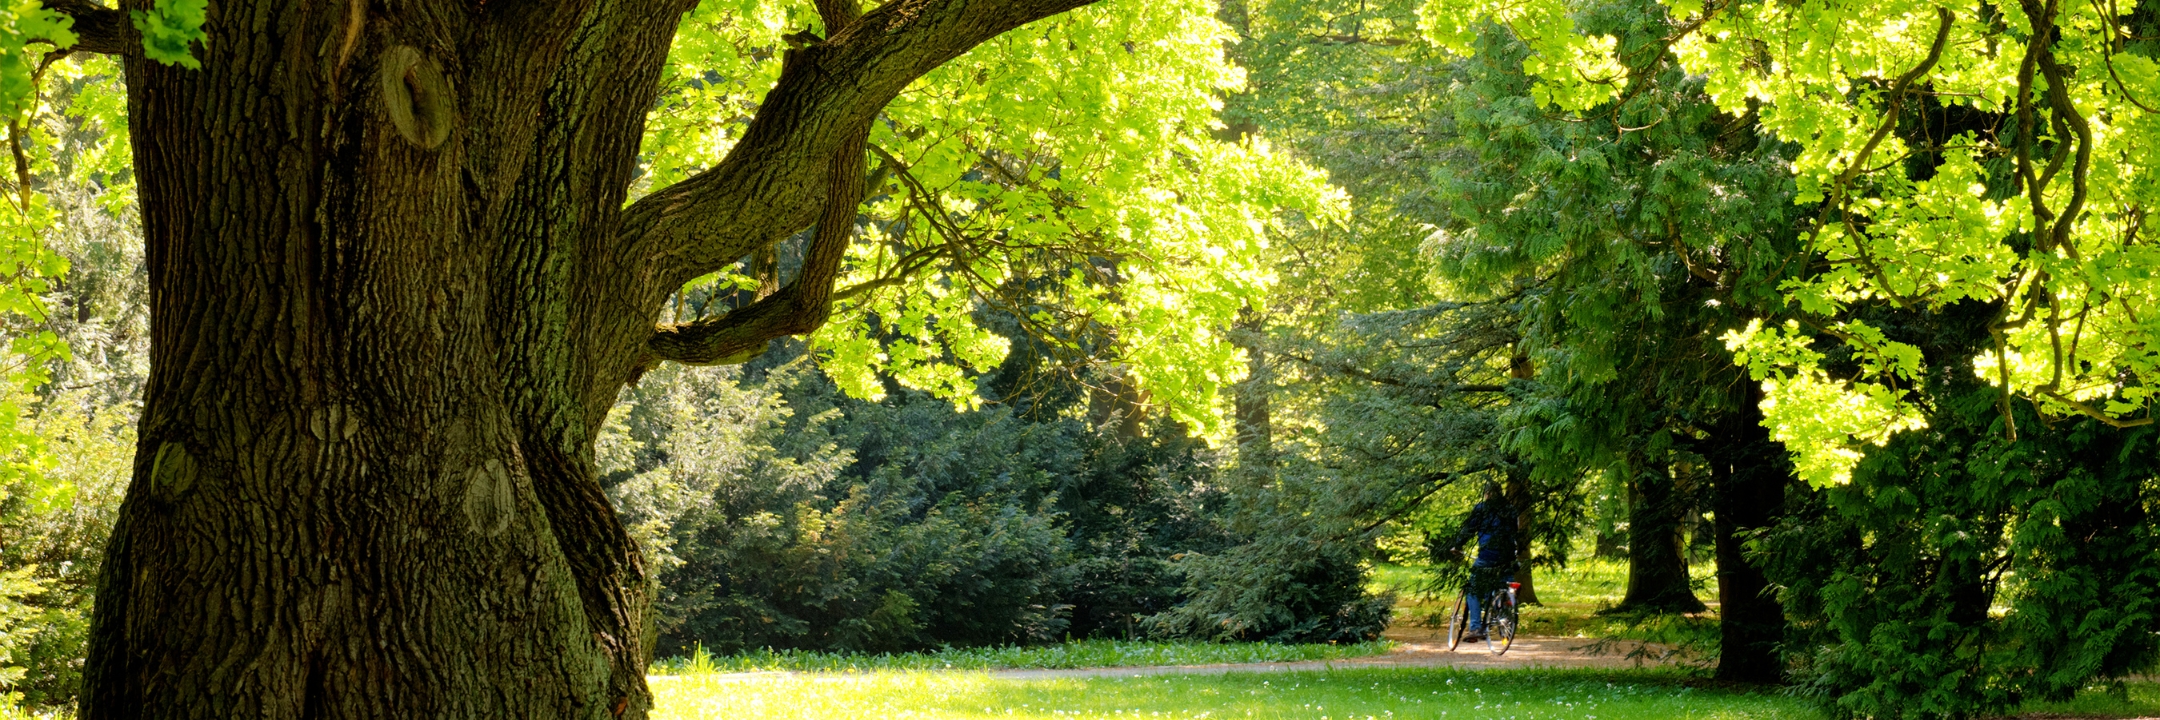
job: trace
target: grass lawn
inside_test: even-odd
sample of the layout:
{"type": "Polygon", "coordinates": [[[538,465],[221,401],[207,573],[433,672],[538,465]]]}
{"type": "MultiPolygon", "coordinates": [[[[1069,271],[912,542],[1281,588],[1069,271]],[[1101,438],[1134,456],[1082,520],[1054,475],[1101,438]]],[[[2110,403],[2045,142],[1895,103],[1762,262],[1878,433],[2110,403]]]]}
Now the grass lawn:
{"type": "Polygon", "coordinates": [[[2058,703],[2040,702],[2029,702],[2020,708],[2021,713],[2048,718],[2088,717],[2101,718],[2139,718],[2160,717],[2160,683],[2146,682],[2125,683],[2124,693],[2113,693],[2103,686],[2089,687],[2080,691],[2071,701],[2058,703]]]}
{"type": "Polygon", "coordinates": [[[1709,688],[1676,673],[1593,671],[1532,671],[1480,672],[1443,669],[1349,669],[1319,672],[1070,678],[1033,680],[997,679],[980,672],[885,672],[747,680],[710,676],[655,678],[656,720],[723,718],[746,720],[858,720],[872,718],[1186,718],[1290,718],[1320,720],[1380,718],[1477,718],[1634,720],[1820,718],[1820,714],[1802,701],[1774,694],[1709,688]]]}

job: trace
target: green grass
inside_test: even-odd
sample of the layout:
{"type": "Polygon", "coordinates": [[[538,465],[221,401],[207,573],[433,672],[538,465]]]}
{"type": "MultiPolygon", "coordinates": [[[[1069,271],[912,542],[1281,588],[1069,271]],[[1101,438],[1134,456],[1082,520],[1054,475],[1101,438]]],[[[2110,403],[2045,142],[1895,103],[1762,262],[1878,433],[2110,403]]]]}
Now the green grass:
{"type": "Polygon", "coordinates": [[[2144,682],[2129,682],[2117,692],[2104,685],[2084,688],[2069,702],[2029,702],[2020,708],[2020,712],[2050,717],[2074,717],[2123,718],[2160,716],[2160,683],[2144,682]]]}
{"type": "Polygon", "coordinates": [[[1334,660],[1387,653],[1392,644],[1383,641],[1343,645],[1242,643],[1150,642],[1110,640],[1081,640],[1046,646],[957,648],[926,652],[886,654],[802,651],[762,651],[730,655],[706,655],[701,651],[688,658],[674,658],[654,663],[652,675],[787,671],[821,671],[1047,669],[1334,660]]]}
{"type": "Polygon", "coordinates": [[[877,718],[1037,718],[1061,720],[1095,718],[1265,718],[1327,720],[1354,718],[1470,718],[1640,720],[1812,719],[1822,717],[1803,701],[1779,695],[1702,686],[1674,673],[1593,671],[1542,671],[1479,672],[1442,669],[1347,669],[1319,672],[1068,678],[1031,680],[999,679],[980,672],[887,672],[749,680],[712,676],[655,678],[656,720],[703,718],[811,720],[877,718]]]}

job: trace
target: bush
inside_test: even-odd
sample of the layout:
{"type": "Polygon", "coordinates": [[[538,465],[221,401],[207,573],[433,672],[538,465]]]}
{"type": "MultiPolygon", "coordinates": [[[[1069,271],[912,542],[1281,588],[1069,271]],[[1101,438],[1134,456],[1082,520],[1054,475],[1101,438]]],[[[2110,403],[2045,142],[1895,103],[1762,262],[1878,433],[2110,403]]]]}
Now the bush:
{"type": "Polygon", "coordinates": [[[1883,718],[1963,718],[2002,712],[2028,700],[2063,700],[2093,681],[2151,671],[2160,649],[2160,531],[2151,520],[2160,503],[2160,460],[2153,426],[2118,430],[2088,419],[2041,419],[2024,403],[2013,404],[2019,434],[2007,438],[1996,390],[1971,378],[1970,351],[1988,338],[1973,330],[1962,348],[1953,346],[1927,362],[1938,370],[1925,387],[1933,403],[1927,430],[1902,434],[1867,454],[1848,485],[1819,491],[1808,508],[1754,543],[1795,624],[1792,642],[1801,690],[1819,698],[1840,716],[1883,718]]]}
{"type": "Polygon", "coordinates": [[[1190,600],[1149,620],[1150,629],[1163,636],[1285,643],[1352,643],[1376,639],[1387,626],[1395,599],[1392,595],[1368,595],[1360,550],[1349,543],[1293,536],[1277,541],[1258,539],[1212,555],[1193,553],[1179,559],[1178,569],[1186,579],[1190,600]]]}
{"type": "Polygon", "coordinates": [[[840,401],[815,375],[786,371],[746,384],[735,369],[673,371],[678,376],[649,379],[619,413],[619,429],[603,441],[603,467],[614,471],[615,502],[653,555],[659,579],[660,653],[684,653],[694,642],[726,652],[752,648],[890,651],[942,645],[1024,642],[1056,638],[1065,628],[1056,596],[1071,558],[1049,491],[1056,483],[1049,468],[1078,464],[1056,428],[1017,422],[1005,413],[939,414],[923,409],[940,401],[897,402],[891,406],[840,401]]]}
{"type": "Polygon", "coordinates": [[[1375,638],[1387,619],[1388,603],[1364,597],[1359,548],[1341,545],[1325,553],[1257,554],[1231,533],[1211,453],[1167,422],[1131,439],[1096,431],[1080,420],[1054,415],[1028,420],[1005,408],[957,412],[950,402],[898,391],[881,403],[848,400],[820,375],[791,363],[775,370],[661,368],[628,394],[603,434],[598,453],[610,495],[654,560],[661,655],[683,655],[698,644],[724,654],[756,649],[887,652],[946,646],[1025,644],[1075,637],[1169,636],[1313,643],[1375,638]],[[1222,633],[1214,626],[1151,620],[1227,593],[1261,604],[1241,632],[1222,633]],[[1215,570],[1201,559],[1220,556],[1244,563],[1283,563],[1246,569],[1284,582],[1215,570]]]}
{"type": "Polygon", "coordinates": [[[11,681],[0,677],[0,689],[15,690],[26,707],[72,706],[79,686],[98,567],[130,473],[134,443],[133,412],[128,406],[99,407],[97,396],[72,392],[44,400],[29,423],[51,457],[51,465],[11,487],[0,487],[0,577],[7,586],[0,594],[0,640],[0,666],[11,666],[21,673],[11,681]]]}

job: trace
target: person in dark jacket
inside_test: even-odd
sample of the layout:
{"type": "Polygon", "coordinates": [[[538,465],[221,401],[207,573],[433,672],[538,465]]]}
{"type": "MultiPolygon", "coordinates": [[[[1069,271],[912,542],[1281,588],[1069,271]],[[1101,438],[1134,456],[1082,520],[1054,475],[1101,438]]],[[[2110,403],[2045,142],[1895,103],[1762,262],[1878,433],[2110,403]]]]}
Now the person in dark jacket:
{"type": "Polygon", "coordinates": [[[1517,513],[1507,501],[1499,483],[1487,482],[1484,489],[1484,500],[1474,507],[1453,539],[1446,547],[1446,554],[1459,557],[1461,547],[1474,536],[1479,546],[1466,587],[1468,623],[1463,641],[1474,642],[1483,640],[1482,616],[1480,600],[1505,583],[1513,582],[1517,555],[1517,513]]]}

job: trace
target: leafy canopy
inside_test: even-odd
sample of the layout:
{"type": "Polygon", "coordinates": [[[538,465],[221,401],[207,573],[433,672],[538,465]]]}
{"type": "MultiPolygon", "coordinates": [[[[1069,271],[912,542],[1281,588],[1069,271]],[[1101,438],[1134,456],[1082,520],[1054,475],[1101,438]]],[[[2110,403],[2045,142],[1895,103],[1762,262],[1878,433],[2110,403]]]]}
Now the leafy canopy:
{"type": "MultiPolygon", "coordinates": [[[[1050,19],[1000,37],[921,79],[881,114],[871,138],[879,183],[863,207],[863,238],[852,249],[831,322],[812,339],[829,374],[853,395],[881,395],[882,376],[968,404],[976,396],[972,373],[996,366],[1006,354],[1005,340],[977,324],[976,311],[989,306],[1025,319],[1032,334],[1084,362],[1106,348],[1091,339],[1109,336],[1127,373],[1174,416],[1210,434],[1220,434],[1219,388],[1242,373],[1242,360],[1224,334],[1241,307],[1262,304],[1270,283],[1268,234],[1291,217],[1323,218],[1339,204],[1323,175],[1254,141],[1227,144],[1213,137],[1221,97],[1244,81],[1221,51],[1230,36],[1206,1],[1104,4],[1050,19]]],[[[687,176],[724,158],[773,83],[793,29],[822,32],[811,2],[702,3],[681,25],[644,146],[640,195],[687,176]]],[[[20,116],[34,100],[46,50],[73,45],[68,18],[29,0],[14,0],[0,34],[0,111],[20,116]]],[[[35,317],[26,300],[63,269],[22,259],[42,256],[35,228],[53,221],[27,190],[12,217],[0,222],[0,270],[12,279],[0,298],[0,311],[35,317]]],[[[194,68],[189,46],[203,41],[204,0],[158,0],[150,10],[130,13],[150,59],[194,68]]],[[[757,286],[743,271],[694,280],[693,285],[757,286]]]]}
{"type": "MultiPolygon", "coordinates": [[[[1243,359],[1226,334],[1241,307],[1263,304],[1271,283],[1269,236],[1290,221],[1331,217],[1341,202],[1322,175],[1256,141],[1229,143],[1214,138],[1221,96],[1241,87],[1244,75],[1222,56],[1229,34],[1206,2],[1105,3],[1052,18],[995,39],[921,79],[886,108],[871,132],[875,185],[864,205],[863,240],[852,248],[831,323],[811,338],[827,374],[856,397],[882,397],[883,377],[966,404],[976,402],[976,376],[1004,361],[1008,341],[977,322],[985,307],[1017,316],[1028,333],[1060,355],[1082,360],[1108,349],[1171,415],[1211,435],[1221,435],[1220,387],[1242,376],[1243,359]],[[1107,333],[1114,341],[1109,349],[1093,341],[1107,333]]],[[[722,159],[755,111],[757,97],[777,77],[783,34],[821,24],[811,2],[705,4],[686,18],[673,51],[660,107],[653,113],[644,156],[651,187],[663,186],[722,159]]],[[[745,267],[696,282],[756,288],[745,267]]]]}
{"type": "MultiPolygon", "coordinates": [[[[1855,316],[1866,306],[1937,312],[1965,302],[1993,309],[1988,328],[1995,346],[1966,369],[1999,388],[2002,430],[2016,435],[2012,398],[2053,415],[2085,415],[2116,426],[2151,423],[2160,322],[2151,311],[2160,256],[2140,235],[2156,185],[2149,162],[2160,139],[2160,67],[2154,64],[2152,8],[2108,2],[2004,4],[1929,0],[1788,3],[1663,0],[1677,20],[1659,54],[1670,52],[1688,71],[1706,77],[1706,91],[1725,113],[1754,117],[1765,129],[1800,148],[1792,165],[1800,204],[1813,208],[1797,277],[1781,284],[1784,318],[1733,332],[1724,339],[1768,393],[1765,415],[1812,483],[1847,481],[1862,446],[1925,423],[1912,387],[1923,368],[1916,348],[1855,316]],[[1825,337],[1855,361],[1834,367],[1811,345],[1825,337]]],[[[1582,111],[1623,96],[1648,58],[1612,52],[1612,39],[1572,31],[1574,8],[1564,3],[1433,0],[1425,7],[1427,37],[1440,45],[1467,51],[1466,29],[1485,21],[1503,23],[1530,48],[1523,71],[1538,79],[1541,100],[1564,111],[1582,111]]]]}

